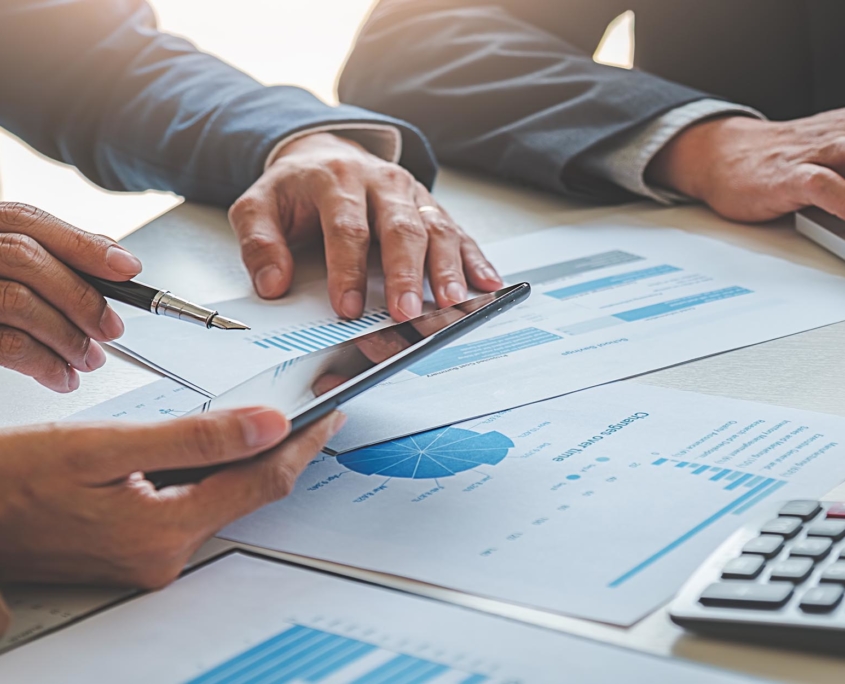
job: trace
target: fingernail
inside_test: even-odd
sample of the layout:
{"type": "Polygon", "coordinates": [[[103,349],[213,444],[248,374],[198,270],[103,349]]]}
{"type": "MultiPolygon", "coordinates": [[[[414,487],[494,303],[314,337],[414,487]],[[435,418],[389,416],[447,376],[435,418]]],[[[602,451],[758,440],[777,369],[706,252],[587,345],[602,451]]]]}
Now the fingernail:
{"type": "Polygon", "coordinates": [[[444,292],[446,299],[454,303],[458,303],[464,301],[467,296],[467,290],[461,283],[454,281],[446,286],[444,292]]]}
{"type": "Polygon", "coordinates": [[[259,270],[256,275],[254,281],[254,285],[256,290],[261,297],[268,298],[277,296],[282,285],[282,272],[276,265],[268,265],[259,270]]]}
{"type": "Polygon", "coordinates": [[[108,305],[102,315],[100,322],[100,328],[106,340],[112,340],[117,339],[123,335],[125,328],[123,322],[115,311],[108,305]]]}
{"type": "Polygon", "coordinates": [[[349,290],[342,295],[340,306],[342,315],[347,318],[352,319],[357,318],[363,313],[364,302],[362,294],[354,290],[349,290]]]}
{"type": "Polygon", "coordinates": [[[498,274],[493,268],[489,267],[484,267],[481,271],[482,278],[501,284],[503,282],[501,278],[498,274]]]}
{"type": "Polygon", "coordinates": [[[68,377],[67,381],[68,391],[72,392],[76,390],[80,387],[80,377],[78,373],[72,368],[68,368],[68,377]]]}
{"type": "Polygon", "coordinates": [[[138,274],[142,271],[142,264],[139,259],[123,248],[118,245],[111,245],[106,252],[106,264],[114,271],[123,275],[130,276],[134,276],[138,274]]]}
{"type": "Polygon", "coordinates": [[[241,423],[245,444],[252,448],[268,448],[278,443],[287,435],[289,428],[288,421],[277,411],[270,409],[259,409],[250,412],[240,413],[239,418],[241,423]]]}
{"type": "Polygon", "coordinates": [[[421,314],[422,304],[420,297],[414,292],[405,292],[399,299],[398,304],[398,308],[401,313],[408,318],[413,318],[418,316],[421,314]]]}
{"type": "Polygon", "coordinates": [[[95,341],[91,340],[89,343],[89,347],[85,357],[85,364],[88,370],[93,371],[102,367],[106,362],[106,355],[102,347],[95,341]]]}
{"type": "Polygon", "coordinates": [[[346,414],[336,411],[333,415],[331,427],[329,428],[332,436],[338,433],[347,421],[347,417],[346,414]]]}

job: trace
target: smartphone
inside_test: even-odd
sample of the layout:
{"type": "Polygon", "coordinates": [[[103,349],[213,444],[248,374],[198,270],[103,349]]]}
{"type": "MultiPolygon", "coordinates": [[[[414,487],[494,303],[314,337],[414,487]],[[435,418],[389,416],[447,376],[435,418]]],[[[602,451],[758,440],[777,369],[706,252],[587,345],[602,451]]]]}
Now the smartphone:
{"type": "MultiPolygon", "coordinates": [[[[192,413],[249,406],[268,406],[282,411],[291,422],[293,432],[305,428],[356,396],[429,355],[526,299],[532,290],[528,283],[521,283],[363,335],[359,337],[289,360],[262,373],[209,401],[192,413]]],[[[224,466],[212,466],[203,468],[168,470],[147,474],[148,479],[158,487],[195,482],[224,466]]]]}

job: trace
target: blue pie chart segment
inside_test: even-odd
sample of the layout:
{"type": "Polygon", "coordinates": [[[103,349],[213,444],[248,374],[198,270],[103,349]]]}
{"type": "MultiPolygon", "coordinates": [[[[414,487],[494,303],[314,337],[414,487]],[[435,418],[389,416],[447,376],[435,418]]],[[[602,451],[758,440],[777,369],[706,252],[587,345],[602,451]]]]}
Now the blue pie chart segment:
{"type": "Polygon", "coordinates": [[[498,432],[479,433],[474,431],[450,427],[445,427],[356,450],[338,456],[337,461],[348,469],[361,474],[400,478],[419,479],[443,478],[484,465],[495,465],[502,461],[515,445],[509,438],[498,432]]]}

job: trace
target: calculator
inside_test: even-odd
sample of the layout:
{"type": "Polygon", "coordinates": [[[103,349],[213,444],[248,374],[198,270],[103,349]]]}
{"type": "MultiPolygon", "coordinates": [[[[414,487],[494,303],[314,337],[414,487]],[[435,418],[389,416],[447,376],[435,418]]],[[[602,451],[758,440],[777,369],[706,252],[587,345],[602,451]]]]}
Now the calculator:
{"type": "Polygon", "coordinates": [[[685,628],[707,635],[824,651],[842,654],[845,649],[845,503],[810,500],[793,500],[770,509],[768,515],[740,529],[715,551],[687,582],[670,606],[671,620],[685,628]]]}

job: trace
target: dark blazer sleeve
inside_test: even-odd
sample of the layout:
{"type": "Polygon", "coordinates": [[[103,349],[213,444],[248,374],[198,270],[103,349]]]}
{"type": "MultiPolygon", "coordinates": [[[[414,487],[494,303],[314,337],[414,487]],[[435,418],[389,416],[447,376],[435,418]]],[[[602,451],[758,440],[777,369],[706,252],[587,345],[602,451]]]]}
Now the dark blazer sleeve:
{"type": "MultiPolygon", "coordinates": [[[[631,198],[628,194],[587,171],[584,156],[615,137],[676,107],[708,96],[703,93],[647,74],[597,64],[581,47],[589,41],[568,41],[517,15],[517,7],[532,0],[382,0],[365,25],[347,62],[339,84],[340,100],[406,119],[424,130],[442,163],[484,172],[559,193],[604,200],[631,198]]],[[[567,3],[544,2],[547,12],[566,12],[567,3]]],[[[566,32],[576,35],[577,25],[566,32]]]]}
{"type": "Polygon", "coordinates": [[[424,183],[432,184],[436,168],[426,141],[416,129],[400,121],[351,106],[329,107],[303,89],[292,87],[266,87],[218,59],[201,52],[185,40],[157,31],[153,10],[141,0],[0,0],[0,126],[15,134],[46,155],[75,166],[93,182],[112,190],[166,189],[198,201],[227,206],[260,176],[267,156],[278,141],[295,132],[318,125],[345,123],[387,123],[397,126],[403,134],[402,163],[424,183]]]}

